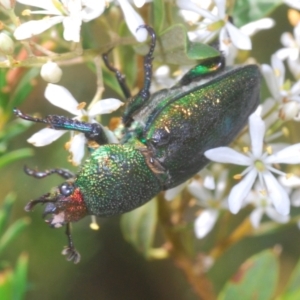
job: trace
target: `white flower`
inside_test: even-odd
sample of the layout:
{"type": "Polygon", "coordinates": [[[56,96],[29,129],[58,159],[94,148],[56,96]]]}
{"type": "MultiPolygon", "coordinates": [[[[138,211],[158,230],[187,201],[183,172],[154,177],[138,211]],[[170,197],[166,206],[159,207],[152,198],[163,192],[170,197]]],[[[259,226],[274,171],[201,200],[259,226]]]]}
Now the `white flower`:
{"type": "Polygon", "coordinates": [[[288,32],[283,33],[281,36],[281,43],[283,44],[284,48],[279,49],[276,53],[277,57],[283,60],[287,58],[290,58],[291,60],[295,60],[299,57],[300,45],[300,24],[298,24],[298,25],[294,27],[294,36],[293,36],[288,32]]]}
{"type": "Polygon", "coordinates": [[[244,177],[239,183],[232,188],[228,197],[229,207],[232,213],[237,213],[241,208],[246,197],[249,193],[257,177],[258,177],[260,184],[266,191],[278,213],[288,216],[290,208],[289,198],[287,193],[271,172],[281,175],[286,175],[285,173],[273,167],[272,165],[281,163],[288,164],[296,164],[300,163],[300,144],[295,144],[273,154],[270,154],[272,149],[267,149],[267,152],[263,153],[263,140],[265,132],[265,124],[257,114],[253,113],[249,118],[249,130],[251,141],[251,148],[252,152],[247,152],[247,156],[227,147],[221,147],[209,150],[205,152],[205,156],[210,160],[222,163],[230,163],[248,167],[236,177],[239,178],[244,177]]]}
{"type": "Polygon", "coordinates": [[[259,184],[256,184],[255,189],[251,191],[247,197],[246,198],[246,202],[253,205],[256,208],[251,212],[250,217],[250,221],[254,228],[258,228],[262,218],[265,213],[269,218],[278,223],[286,223],[288,222],[290,218],[289,216],[280,214],[276,211],[268,194],[259,184]]]}
{"type": "Polygon", "coordinates": [[[277,101],[282,105],[279,114],[281,118],[285,120],[292,119],[297,119],[300,109],[300,80],[291,86],[289,82],[285,82],[285,68],[283,63],[276,55],[272,55],[271,60],[271,66],[263,64],[261,68],[262,72],[273,99],[277,101]]]}
{"type": "Polygon", "coordinates": [[[253,47],[252,46],[250,38],[239,29],[231,23],[228,15],[226,15],[226,0],[216,0],[214,1],[216,5],[217,9],[212,12],[208,10],[202,8],[190,1],[182,0],[177,0],[177,5],[182,9],[192,11],[199,14],[205,18],[200,24],[200,28],[193,33],[199,38],[201,42],[206,43],[212,41],[219,33],[220,45],[220,50],[224,51],[227,47],[228,41],[231,41],[238,49],[249,50],[253,47]]]}
{"type": "MultiPolygon", "coordinates": [[[[213,228],[218,218],[221,209],[226,208],[224,196],[226,185],[227,171],[223,171],[220,175],[217,182],[210,182],[214,187],[214,191],[203,184],[196,180],[192,180],[188,187],[189,192],[198,200],[197,204],[205,209],[201,211],[199,215],[196,219],[194,225],[194,229],[196,236],[200,239],[205,237],[213,228]]],[[[212,179],[210,176],[209,181],[212,179]]]]}
{"type": "MultiPolygon", "coordinates": [[[[79,104],[67,89],[61,86],[53,84],[48,84],[45,93],[45,97],[50,103],[67,111],[76,116],[74,119],[81,121],[92,123],[97,121],[93,118],[97,115],[110,113],[124,104],[119,100],[111,98],[110,99],[100,100],[94,103],[87,111],[83,109],[85,103],[79,104]]],[[[27,141],[37,147],[48,145],[63,135],[68,130],[57,130],[49,128],[45,128],[32,135],[27,141]]],[[[79,165],[84,155],[84,148],[86,141],[85,137],[83,133],[73,133],[71,141],[68,149],[72,156],[72,161],[74,165],[79,165]]]]}
{"type": "Polygon", "coordinates": [[[41,19],[43,20],[33,20],[22,24],[15,30],[14,35],[16,39],[21,40],[26,39],[39,34],[59,23],[63,23],[64,29],[64,40],[78,42],[80,41],[80,30],[82,22],[88,22],[102,14],[105,8],[105,1],[75,0],[42,0],[44,1],[36,0],[16,0],[20,3],[41,8],[44,10],[34,11],[30,11],[30,14],[35,14],[52,15],[52,17],[41,19]]]}
{"type": "MultiPolygon", "coordinates": [[[[80,42],[80,31],[82,22],[88,22],[100,16],[104,11],[106,7],[106,1],[82,0],[16,0],[21,3],[41,8],[44,10],[32,11],[24,11],[28,14],[38,14],[49,15],[52,17],[47,17],[40,20],[34,20],[22,24],[15,30],[14,35],[16,39],[21,40],[26,39],[39,34],[59,23],[63,23],[64,31],[63,35],[65,40],[69,41],[80,42]]],[[[138,41],[142,41],[146,40],[147,36],[146,30],[139,30],[137,33],[136,30],[140,25],[145,24],[143,20],[133,8],[127,0],[118,0],[125,17],[126,22],[130,30],[134,35],[138,41]]]]}

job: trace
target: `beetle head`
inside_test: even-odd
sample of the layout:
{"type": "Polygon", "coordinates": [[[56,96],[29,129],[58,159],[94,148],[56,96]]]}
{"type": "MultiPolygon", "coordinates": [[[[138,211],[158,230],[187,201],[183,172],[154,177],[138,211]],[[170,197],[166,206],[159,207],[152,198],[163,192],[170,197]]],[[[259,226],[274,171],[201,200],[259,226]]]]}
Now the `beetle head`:
{"type": "Polygon", "coordinates": [[[52,217],[45,221],[52,227],[58,228],[62,226],[67,223],[77,221],[84,217],[87,213],[87,208],[83,199],[83,196],[79,188],[75,186],[73,181],[69,180],[57,187],[52,189],[50,192],[45,194],[39,198],[31,201],[25,206],[25,211],[31,211],[35,205],[40,203],[46,205],[43,215],[44,219],[48,215],[52,215],[52,217]]]}

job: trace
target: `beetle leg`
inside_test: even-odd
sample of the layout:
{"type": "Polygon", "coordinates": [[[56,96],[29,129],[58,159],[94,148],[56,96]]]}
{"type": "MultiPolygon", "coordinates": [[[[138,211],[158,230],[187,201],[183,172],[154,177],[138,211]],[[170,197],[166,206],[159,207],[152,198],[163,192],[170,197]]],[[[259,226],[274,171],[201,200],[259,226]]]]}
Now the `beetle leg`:
{"type": "Polygon", "coordinates": [[[116,78],[123,93],[126,99],[130,98],[131,96],[130,90],[126,84],[125,75],[123,74],[116,68],[112,65],[110,63],[108,59],[108,54],[109,54],[111,50],[107,51],[109,52],[103,54],[102,57],[105,64],[108,69],[115,74],[116,78]]]}
{"type": "Polygon", "coordinates": [[[91,141],[94,141],[99,144],[107,144],[108,142],[107,138],[103,130],[101,125],[97,123],[93,123],[81,122],[75,119],[69,118],[63,116],[53,115],[49,115],[44,118],[36,118],[22,113],[19,109],[14,108],[13,112],[17,116],[25,120],[40,123],[48,124],[50,128],[58,130],[72,130],[84,133],[87,139],[91,141]]]}
{"type": "Polygon", "coordinates": [[[57,174],[64,178],[65,179],[69,179],[74,177],[75,175],[71,172],[69,170],[63,169],[52,169],[43,171],[39,171],[32,169],[28,168],[25,164],[24,169],[24,171],[27,175],[32,176],[35,178],[39,178],[38,179],[47,177],[48,176],[53,174],[57,174]]]}
{"type": "Polygon", "coordinates": [[[129,100],[123,116],[123,122],[128,128],[133,120],[134,113],[140,109],[150,97],[150,89],[152,77],[152,67],[153,53],[155,48],[156,42],[156,36],[154,30],[150,26],[146,25],[140,25],[137,30],[141,28],[145,28],[148,32],[151,37],[151,41],[150,46],[148,53],[144,56],[144,84],[143,88],[139,91],[137,95],[133,97],[129,100]]]}
{"type": "Polygon", "coordinates": [[[62,252],[63,255],[66,255],[66,259],[75,263],[76,264],[79,262],[81,257],[78,251],[75,249],[73,241],[71,234],[71,225],[72,224],[68,223],[66,225],[66,233],[68,240],[68,246],[65,247],[62,252]]]}

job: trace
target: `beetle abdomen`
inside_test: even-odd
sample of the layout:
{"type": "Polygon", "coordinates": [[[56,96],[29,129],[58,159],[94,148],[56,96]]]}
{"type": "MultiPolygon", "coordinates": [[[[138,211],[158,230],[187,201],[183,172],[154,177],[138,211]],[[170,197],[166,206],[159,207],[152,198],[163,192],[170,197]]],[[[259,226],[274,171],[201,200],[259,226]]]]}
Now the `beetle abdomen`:
{"type": "Polygon", "coordinates": [[[161,189],[161,185],[157,178],[151,171],[147,165],[144,157],[139,150],[128,144],[123,145],[115,144],[101,146],[93,152],[90,158],[83,164],[81,169],[77,176],[74,184],[78,187],[84,196],[84,200],[90,214],[101,216],[109,216],[124,213],[140,206],[154,197],[161,189]]]}
{"type": "Polygon", "coordinates": [[[169,101],[155,117],[148,128],[146,135],[146,140],[153,150],[155,158],[159,160],[162,165],[168,172],[169,178],[164,187],[166,189],[173,187],[185,181],[196,173],[207,164],[208,160],[204,157],[204,152],[209,149],[226,145],[231,142],[246,123],[249,115],[255,110],[259,103],[260,80],[261,76],[257,65],[249,65],[239,68],[226,70],[221,72],[216,77],[205,84],[197,88],[193,88],[187,93],[169,101]]]}

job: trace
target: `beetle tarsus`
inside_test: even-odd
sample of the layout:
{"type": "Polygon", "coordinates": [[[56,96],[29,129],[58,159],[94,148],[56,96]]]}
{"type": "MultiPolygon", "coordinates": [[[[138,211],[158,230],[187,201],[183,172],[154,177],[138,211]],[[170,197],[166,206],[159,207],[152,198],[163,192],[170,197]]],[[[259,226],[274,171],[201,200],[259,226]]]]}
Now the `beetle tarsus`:
{"type": "Polygon", "coordinates": [[[102,57],[106,67],[112,72],[114,73],[121,89],[126,99],[131,97],[131,93],[129,88],[128,87],[125,79],[125,75],[123,74],[116,68],[112,65],[110,63],[108,59],[108,55],[111,51],[113,49],[110,49],[110,50],[102,55],[102,57]]]}
{"type": "Polygon", "coordinates": [[[151,84],[152,76],[152,65],[153,55],[156,43],[156,35],[154,31],[150,26],[146,25],[142,25],[137,28],[137,32],[140,28],[143,28],[147,30],[149,35],[151,36],[151,41],[149,50],[147,54],[144,58],[144,72],[145,76],[144,81],[144,85],[143,87],[138,94],[143,100],[143,103],[148,100],[150,96],[150,92],[149,92],[151,84]]]}

